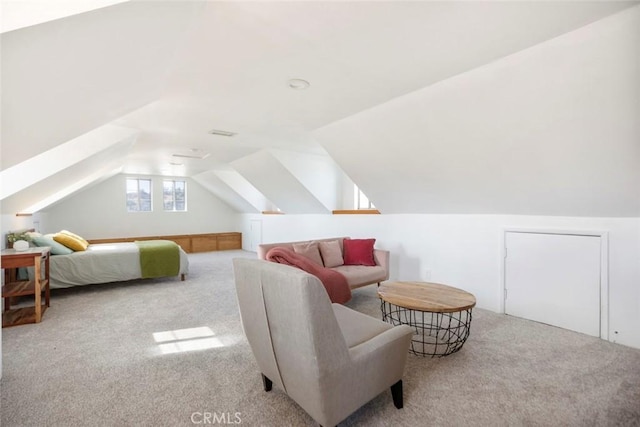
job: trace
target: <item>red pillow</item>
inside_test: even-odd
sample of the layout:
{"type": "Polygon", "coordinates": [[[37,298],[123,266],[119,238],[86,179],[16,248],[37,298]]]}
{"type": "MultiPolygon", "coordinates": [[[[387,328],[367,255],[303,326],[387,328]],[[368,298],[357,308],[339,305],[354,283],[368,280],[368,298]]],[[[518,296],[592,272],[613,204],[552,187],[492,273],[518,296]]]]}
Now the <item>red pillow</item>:
{"type": "Polygon", "coordinates": [[[376,264],[374,257],[373,250],[376,239],[372,238],[373,239],[344,239],[343,243],[344,261],[344,265],[356,265],[375,266],[376,264]]]}

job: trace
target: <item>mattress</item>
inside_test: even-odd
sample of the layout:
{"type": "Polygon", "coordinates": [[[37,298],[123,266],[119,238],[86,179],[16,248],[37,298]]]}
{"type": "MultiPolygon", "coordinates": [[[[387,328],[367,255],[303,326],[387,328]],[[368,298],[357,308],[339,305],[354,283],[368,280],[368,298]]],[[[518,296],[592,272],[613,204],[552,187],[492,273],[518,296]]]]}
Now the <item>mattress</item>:
{"type": "MultiPolygon", "coordinates": [[[[63,288],[93,284],[116,282],[138,279],[142,278],[139,249],[134,242],[118,243],[91,244],[85,251],[74,252],[68,255],[55,255],[50,257],[50,288],[63,288]]],[[[179,275],[188,274],[188,256],[180,247],[180,266],[179,275]]]]}

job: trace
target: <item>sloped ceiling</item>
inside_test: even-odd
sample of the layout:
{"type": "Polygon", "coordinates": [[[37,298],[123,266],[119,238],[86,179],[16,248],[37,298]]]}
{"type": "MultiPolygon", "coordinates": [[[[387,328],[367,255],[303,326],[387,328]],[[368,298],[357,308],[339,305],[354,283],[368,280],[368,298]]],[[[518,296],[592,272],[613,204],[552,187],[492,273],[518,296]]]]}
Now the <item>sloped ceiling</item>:
{"type": "Polygon", "coordinates": [[[263,150],[235,161],[230,165],[247,179],[250,183],[275,204],[277,208],[287,213],[303,214],[310,213],[329,213],[328,209],[297,179],[268,151],[263,150]]]}
{"type": "Polygon", "coordinates": [[[5,169],[116,119],[160,97],[176,50],[185,41],[184,36],[196,12],[192,2],[181,3],[167,2],[129,2],[2,34],[2,155],[1,166],[5,169]]]}
{"type": "Polygon", "coordinates": [[[353,178],[381,211],[389,213],[411,212],[589,216],[640,216],[640,45],[640,7],[631,13],[605,20],[479,68],[450,78],[331,124],[313,133],[342,167],[353,173],[353,178]],[[398,155],[381,148],[391,144],[398,155]],[[362,165],[377,171],[370,174],[362,165]]]}
{"type": "MultiPolygon", "coordinates": [[[[108,162],[125,172],[200,177],[210,190],[240,211],[253,211],[257,207],[223,181],[215,172],[233,170],[256,184],[270,181],[273,168],[237,170],[232,165],[243,165],[266,149],[289,153],[267,157],[282,166],[283,188],[302,188],[307,193],[304,211],[326,211],[333,195],[321,194],[305,174],[290,167],[292,154],[320,156],[338,164],[370,197],[383,212],[487,212],[512,213],[519,200],[507,191],[492,207],[476,202],[474,185],[465,190],[465,179],[481,185],[484,174],[460,175],[454,198],[467,202],[448,201],[452,181],[437,180],[417,167],[403,168],[425,154],[415,136],[421,127],[408,134],[392,134],[397,120],[388,107],[409,98],[414,93],[433,98],[427,106],[437,112],[440,103],[434,93],[456,77],[636,5],[632,2],[539,1],[535,2],[233,2],[131,1],[3,33],[2,38],[2,172],[103,125],[113,124],[139,132],[132,146],[113,153],[108,162]],[[307,90],[292,90],[286,85],[290,78],[304,78],[312,84],[307,90]],[[429,183],[428,203],[404,203],[424,194],[424,185],[409,185],[429,183]],[[238,133],[233,137],[210,135],[212,128],[238,133]],[[361,126],[369,126],[373,116],[377,122],[376,131],[357,132],[361,126]],[[411,178],[391,179],[391,171],[411,178]],[[177,162],[174,154],[190,155],[177,162]],[[350,136],[350,142],[339,136],[341,131],[350,136]]],[[[279,193],[270,186],[268,200],[297,209],[296,194],[279,193]]],[[[449,158],[467,136],[453,133],[450,142],[431,147],[437,152],[452,147],[449,158]]],[[[534,195],[546,205],[554,202],[544,190],[534,195]]],[[[454,114],[455,105],[444,103],[443,115],[454,114]]],[[[561,209],[542,214],[580,214],[561,209]]],[[[496,177],[489,173],[485,185],[495,185],[496,177]]],[[[634,177],[625,176],[616,181],[625,183],[634,177]]],[[[34,200],[18,194],[13,200],[34,200]]],[[[503,97],[508,92],[495,83],[503,97]]],[[[327,170],[319,168],[319,180],[327,170]]]]}

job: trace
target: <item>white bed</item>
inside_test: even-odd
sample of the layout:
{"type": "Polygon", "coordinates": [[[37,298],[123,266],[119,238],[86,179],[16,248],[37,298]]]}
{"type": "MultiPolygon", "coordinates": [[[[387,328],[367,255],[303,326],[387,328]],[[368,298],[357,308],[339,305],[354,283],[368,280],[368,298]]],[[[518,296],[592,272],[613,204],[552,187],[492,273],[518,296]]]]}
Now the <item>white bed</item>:
{"type": "MultiPolygon", "coordinates": [[[[143,278],[140,263],[140,252],[138,246],[132,242],[125,243],[114,243],[92,244],[84,251],[75,252],[68,255],[54,255],[50,257],[50,288],[64,288],[83,285],[116,282],[143,278]]],[[[179,275],[183,281],[188,271],[188,258],[183,249],[179,247],[180,261],[179,275]]]]}

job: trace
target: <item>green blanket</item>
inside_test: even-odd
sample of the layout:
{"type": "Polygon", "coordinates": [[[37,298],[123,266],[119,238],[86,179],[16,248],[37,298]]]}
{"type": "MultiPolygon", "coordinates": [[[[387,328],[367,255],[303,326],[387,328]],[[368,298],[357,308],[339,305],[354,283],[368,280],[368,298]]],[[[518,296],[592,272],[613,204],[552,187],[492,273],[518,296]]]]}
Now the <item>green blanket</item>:
{"type": "Polygon", "coordinates": [[[180,268],[180,258],[179,247],[174,241],[160,240],[149,240],[147,241],[136,241],[140,254],[140,262],[142,278],[148,278],[172,276],[178,275],[180,268]]]}

